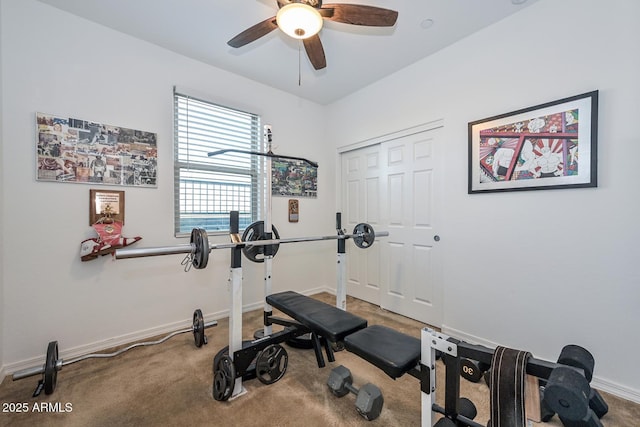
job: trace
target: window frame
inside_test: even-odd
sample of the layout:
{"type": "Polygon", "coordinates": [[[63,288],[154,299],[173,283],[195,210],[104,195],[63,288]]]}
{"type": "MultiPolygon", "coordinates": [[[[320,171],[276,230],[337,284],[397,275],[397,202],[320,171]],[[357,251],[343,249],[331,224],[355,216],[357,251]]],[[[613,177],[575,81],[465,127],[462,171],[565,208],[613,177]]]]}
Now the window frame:
{"type": "MultiPolygon", "coordinates": [[[[240,230],[258,219],[264,200],[264,195],[262,189],[265,176],[265,163],[260,156],[248,156],[249,169],[231,166],[216,165],[215,162],[205,163],[181,159],[180,150],[190,143],[188,135],[186,141],[180,136],[180,132],[185,126],[189,127],[189,117],[182,119],[179,103],[192,101],[203,104],[220,111],[228,110],[231,115],[245,115],[251,123],[248,133],[250,138],[249,142],[243,145],[234,145],[224,144],[219,141],[207,147],[208,151],[214,151],[226,148],[234,148],[249,151],[262,151],[263,142],[260,131],[261,127],[261,116],[256,113],[251,113],[231,106],[223,105],[205,98],[191,95],[188,91],[179,90],[174,86],[173,97],[174,133],[173,138],[174,160],[174,237],[189,237],[192,229],[186,230],[182,225],[186,215],[202,216],[203,225],[196,225],[206,229],[209,235],[224,235],[229,233],[228,214],[222,221],[226,228],[209,228],[205,223],[207,214],[218,215],[223,212],[195,212],[185,213],[182,208],[185,193],[183,188],[184,170],[210,176],[208,181],[199,181],[193,177],[190,181],[202,184],[207,182],[212,186],[226,184],[217,181],[212,177],[214,174],[249,178],[250,185],[249,212],[241,213],[240,230]]],[[[228,182],[229,187],[240,187],[240,184],[228,182]]],[[[212,120],[212,124],[219,122],[212,120]]]]}

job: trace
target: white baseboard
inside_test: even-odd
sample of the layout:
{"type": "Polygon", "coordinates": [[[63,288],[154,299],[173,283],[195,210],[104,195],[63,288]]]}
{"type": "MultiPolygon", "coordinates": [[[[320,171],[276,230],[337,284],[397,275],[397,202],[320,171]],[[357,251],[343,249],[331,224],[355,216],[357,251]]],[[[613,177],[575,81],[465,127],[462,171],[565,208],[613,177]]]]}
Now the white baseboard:
{"type": "MultiPolygon", "coordinates": [[[[592,378],[591,384],[595,389],[609,393],[617,397],[637,403],[640,403],[640,391],[624,386],[596,376],[592,378]]],[[[443,325],[442,330],[443,333],[469,343],[485,346],[491,348],[495,348],[499,345],[483,338],[471,335],[450,327],[443,325]]]]}
{"type": "Polygon", "coordinates": [[[591,385],[596,389],[611,394],[615,396],[635,403],[640,404],[640,392],[625,386],[594,376],[592,380],[591,385]]]}
{"type": "Polygon", "coordinates": [[[319,287],[312,289],[303,292],[299,292],[301,293],[308,296],[313,295],[324,292],[328,293],[332,295],[336,295],[336,290],[335,288],[323,287],[319,287]]]}
{"type": "Polygon", "coordinates": [[[4,377],[5,378],[7,374],[6,373],[5,366],[3,365],[1,366],[0,367],[0,384],[4,381],[4,377]]]}

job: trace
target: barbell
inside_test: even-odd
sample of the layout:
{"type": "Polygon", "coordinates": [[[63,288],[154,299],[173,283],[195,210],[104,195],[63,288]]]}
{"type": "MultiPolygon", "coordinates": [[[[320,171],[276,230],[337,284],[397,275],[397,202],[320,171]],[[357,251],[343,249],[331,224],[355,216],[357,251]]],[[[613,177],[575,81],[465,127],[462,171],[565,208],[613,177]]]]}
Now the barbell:
{"type": "Polygon", "coordinates": [[[260,247],[290,243],[330,240],[352,239],[358,248],[369,248],[374,242],[376,237],[384,237],[390,234],[385,231],[376,233],[371,225],[364,223],[360,223],[355,226],[352,234],[339,233],[335,235],[270,239],[260,239],[257,233],[251,234],[256,240],[241,241],[226,243],[210,243],[206,231],[200,227],[192,230],[189,244],[159,247],[139,248],[123,248],[115,250],[115,259],[123,259],[179,254],[186,254],[196,269],[202,269],[207,266],[209,254],[212,250],[223,249],[260,247]]]}
{"type": "Polygon", "coordinates": [[[193,317],[193,322],[191,327],[176,331],[169,334],[163,338],[156,341],[142,342],[136,343],[112,353],[94,353],[81,356],[66,360],[59,358],[58,345],[57,341],[51,341],[48,345],[44,365],[17,371],[12,376],[13,381],[36,375],[42,374],[43,378],[39,383],[33,395],[35,397],[40,394],[43,389],[47,395],[52,394],[56,388],[57,380],[57,372],[61,370],[63,366],[68,365],[92,358],[108,358],[117,356],[127,351],[137,347],[155,345],[160,344],[177,335],[183,333],[192,332],[194,336],[195,345],[200,348],[203,344],[207,344],[207,340],[204,334],[205,329],[217,325],[217,321],[204,322],[201,309],[195,309],[193,317]]]}

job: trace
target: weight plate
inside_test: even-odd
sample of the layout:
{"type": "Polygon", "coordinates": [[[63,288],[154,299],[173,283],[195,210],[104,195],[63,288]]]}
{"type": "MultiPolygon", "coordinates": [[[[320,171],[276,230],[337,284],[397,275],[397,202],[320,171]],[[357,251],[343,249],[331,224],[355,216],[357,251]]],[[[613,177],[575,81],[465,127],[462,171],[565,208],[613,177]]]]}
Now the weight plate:
{"type": "MultiPolygon", "coordinates": [[[[256,378],[255,371],[255,360],[252,361],[246,371],[242,376],[242,380],[250,380],[256,378]]],[[[220,350],[218,352],[214,357],[214,361],[213,366],[214,370],[221,358],[225,356],[228,356],[229,352],[229,347],[225,346],[220,350]]],[[[253,341],[249,340],[242,340],[242,349],[247,348],[253,345],[253,341]]]]}
{"type": "Polygon", "coordinates": [[[364,223],[361,223],[356,225],[353,231],[353,236],[354,242],[358,248],[367,248],[371,246],[374,242],[375,238],[375,233],[372,227],[368,224],[364,223]]]}
{"type": "Polygon", "coordinates": [[[200,228],[192,229],[190,241],[195,247],[195,252],[193,255],[193,261],[192,261],[194,268],[199,269],[203,269],[207,266],[208,262],[209,252],[209,243],[207,234],[205,229],[200,228]]]}
{"type": "Polygon", "coordinates": [[[268,346],[260,353],[256,359],[256,374],[258,379],[265,384],[271,384],[281,379],[286,371],[288,362],[288,355],[285,349],[278,344],[273,344],[268,346]]]}
{"type": "Polygon", "coordinates": [[[193,316],[193,332],[195,344],[198,348],[202,347],[206,342],[204,331],[205,330],[204,323],[203,315],[201,309],[195,309],[193,316]]]}
{"type": "Polygon", "coordinates": [[[198,268],[203,269],[207,266],[210,252],[208,236],[206,230],[204,229],[200,229],[201,239],[202,237],[202,244],[201,242],[202,248],[201,263],[198,268]]]}
{"type": "Polygon", "coordinates": [[[222,355],[214,366],[213,396],[215,400],[224,401],[228,400],[231,396],[235,385],[235,369],[232,359],[227,355],[222,355]]]}
{"type": "MultiPolygon", "coordinates": [[[[244,242],[262,240],[266,240],[264,229],[264,221],[256,221],[247,227],[243,233],[242,240],[244,242]]],[[[254,262],[260,263],[264,262],[264,257],[266,246],[246,246],[242,248],[242,250],[246,257],[250,260],[254,262]]],[[[280,239],[280,236],[276,228],[272,224],[272,237],[275,239],[280,239]]],[[[272,249],[272,255],[274,258],[279,248],[279,244],[271,245],[272,249]]]]}
{"type": "Polygon", "coordinates": [[[230,382],[235,382],[235,376],[236,378],[235,370],[235,366],[231,357],[227,355],[223,355],[219,360],[216,368],[223,371],[227,377],[230,382]]]}
{"type": "Polygon", "coordinates": [[[57,367],[56,367],[58,359],[58,345],[57,341],[53,341],[48,344],[46,358],[44,376],[44,388],[45,394],[49,395],[53,393],[56,387],[57,379],[57,367]]]}
{"type": "Polygon", "coordinates": [[[285,341],[286,344],[293,348],[302,349],[313,349],[313,341],[310,332],[296,337],[291,338],[285,341]]]}
{"type": "Polygon", "coordinates": [[[227,396],[229,388],[228,383],[226,376],[223,371],[218,371],[214,373],[213,388],[213,398],[218,401],[223,401],[227,400],[230,396],[227,396]]]}

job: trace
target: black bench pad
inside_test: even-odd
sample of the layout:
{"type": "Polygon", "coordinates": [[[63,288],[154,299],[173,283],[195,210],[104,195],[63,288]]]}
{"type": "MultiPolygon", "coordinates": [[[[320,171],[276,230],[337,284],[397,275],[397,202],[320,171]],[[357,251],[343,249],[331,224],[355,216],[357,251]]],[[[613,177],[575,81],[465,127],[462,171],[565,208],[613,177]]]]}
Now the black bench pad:
{"type": "Polygon", "coordinates": [[[336,342],[343,341],[345,336],[367,327],[367,320],[342,310],[336,307],[301,294],[291,291],[286,291],[266,296],[267,303],[294,319],[318,334],[332,342],[336,342]]]}
{"type": "Polygon", "coordinates": [[[349,351],[368,361],[382,370],[393,379],[398,378],[416,366],[421,356],[421,340],[381,325],[373,325],[347,336],[344,340],[345,348],[349,351]]]}

